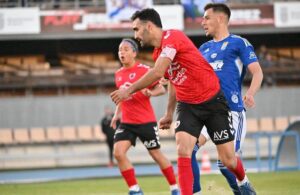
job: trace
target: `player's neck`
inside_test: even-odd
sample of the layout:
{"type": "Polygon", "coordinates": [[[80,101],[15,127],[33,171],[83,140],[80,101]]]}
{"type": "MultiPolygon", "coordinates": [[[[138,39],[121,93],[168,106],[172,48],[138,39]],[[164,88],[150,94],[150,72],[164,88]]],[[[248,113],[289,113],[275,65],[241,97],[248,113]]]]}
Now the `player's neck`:
{"type": "Polygon", "coordinates": [[[123,66],[125,68],[132,68],[135,64],[137,62],[133,61],[129,63],[124,63],[123,66]]]}
{"type": "Polygon", "coordinates": [[[157,28],[155,33],[154,34],[154,38],[152,44],[155,48],[159,48],[161,46],[161,42],[163,35],[163,30],[159,28],[157,28]]]}
{"type": "Polygon", "coordinates": [[[216,33],[216,34],[213,39],[215,40],[213,41],[219,42],[217,41],[221,41],[228,37],[230,34],[228,30],[227,29],[225,30],[221,30],[217,32],[219,33],[216,33]]]}

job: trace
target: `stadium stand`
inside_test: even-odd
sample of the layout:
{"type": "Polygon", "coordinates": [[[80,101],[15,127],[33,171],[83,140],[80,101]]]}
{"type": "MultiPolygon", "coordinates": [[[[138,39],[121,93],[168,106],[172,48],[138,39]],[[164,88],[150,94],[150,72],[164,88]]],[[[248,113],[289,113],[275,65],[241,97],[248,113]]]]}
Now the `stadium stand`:
{"type": "MultiPolygon", "coordinates": [[[[5,49],[0,50],[0,99],[9,96],[43,96],[47,97],[54,96],[62,99],[73,95],[102,94],[108,95],[114,88],[114,73],[120,66],[117,57],[117,50],[116,46],[121,39],[113,34],[107,40],[100,36],[93,38],[87,37],[83,38],[79,36],[73,40],[69,40],[68,34],[63,34],[57,39],[51,38],[29,38],[21,35],[19,40],[7,39],[0,40],[0,47],[5,49]]],[[[77,166],[85,165],[81,161],[97,157],[91,164],[96,165],[107,162],[102,159],[106,147],[104,143],[105,137],[96,121],[88,123],[82,120],[62,123],[49,119],[44,119],[51,124],[23,125],[13,124],[19,128],[2,126],[0,130],[0,151],[5,150],[5,155],[0,156],[0,169],[22,167],[30,167],[35,163],[34,167],[77,166]],[[22,160],[28,163],[20,166],[22,160]],[[31,151],[40,151],[35,153],[31,151]]],[[[272,33],[259,38],[259,33],[249,27],[249,32],[255,34],[251,37],[246,33],[247,38],[252,37],[255,48],[262,44],[268,45],[264,51],[269,54],[260,59],[265,76],[265,83],[274,87],[300,86],[300,48],[295,38],[299,36],[294,34],[290,41],[280,40],[291,35],[285,34],[279,38],[272,33]]],[[[39,6],[41,10],[78,10],[82,8],[105,10],[105,0],[66,0],[54,1],[32,0],[0,0],[0,7],[32,7],[39,6]]],[[[249,134],[262,133],[279,133],[284,131],[288,125],[299,119],[299,115],[289,116],[288,113],[280,112],[271,116],[265,115],[252,115],[246,120],[249,134]]],[[[139,53],[138,60],[142,63],[153,66],[152,52],[146,48],[139,53]]],[[[278,0],[226,0],[230,4],[269,4],[278,0]]],[[[167,131],[159,131],[162,141],[174,143],[174,129],[167,131]]],[[[193,35],[191,37],[197,47],[204,39],[204,35],[198,35],[200,26],[196,28],[197,36],[193,35]]],[[[153,0],[155,5],[166,4],[180,4],[181,0],[153,0]]],[[[37,117],[42,120],[47,117],[37,117]]],[[[255,143],[249,145],[254,148],[255,143]]],[[[127,36],[128,30],[123,33],[127,36]]],[[[2,112],[6,114],[7,110],[2,112]]],[[[108,30],[109,33],[114,31],[108,30]]]]}
{"type": "MultiPolygon", "coordinates": [[[[70,126],[53,127],[41,128],[43,127],[25,128],[6,128],[0,129],[0,145],[33,145],[37,143],[46,145],[50,144],[66,143],[70,142],[73,143],[96,142],[101,142],[105,141],[105,135],[103,134],[99,125],[82,125],[76,126],[68,125],[70,126]]],[[[299,120],[300,116],[292,116],[290,117],[263,117],[258,119],[254,118],[247,118],[247,124],[248,132],[252,133],[257,132],[268,132],[283,131],[290,124],[295,121],[299,120]]],[[[159,135],[160,135],[162,139],[168,139],[174,137],[174,124],[172,124],[171,130],[159,131],[159,135]]]]}

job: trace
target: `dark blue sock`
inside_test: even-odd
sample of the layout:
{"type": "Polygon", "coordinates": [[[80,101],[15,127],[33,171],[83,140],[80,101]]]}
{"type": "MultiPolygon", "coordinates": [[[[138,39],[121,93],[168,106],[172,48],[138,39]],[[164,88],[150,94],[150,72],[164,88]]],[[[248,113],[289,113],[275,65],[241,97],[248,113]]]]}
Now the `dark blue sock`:
{"type": "Polygon", "coordinates": [[[235,175],[224,166],[220,160],[218,160],[218,166],[220,171],[226,179],[231,188],[234,193],[234,195],[241,195],[236,179],[235,175]]]}
{"type": "Polygon", "coordinates": [[[193,193],[201,191],[200,180],[200,172],[198,163],[196,158],[196,154],[199,148],[197,144],[196,144],[192,153],[192,157],[191,159],[193,175],[194,180],[193,187],[193,193]]]}

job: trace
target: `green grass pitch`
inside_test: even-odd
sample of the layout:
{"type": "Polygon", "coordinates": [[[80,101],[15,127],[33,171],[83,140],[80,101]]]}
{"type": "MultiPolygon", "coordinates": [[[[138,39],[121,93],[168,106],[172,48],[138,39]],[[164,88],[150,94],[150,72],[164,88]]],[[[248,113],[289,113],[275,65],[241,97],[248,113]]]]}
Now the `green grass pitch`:
{"type": "MultiPolygon", "coordinates": [[[[66,181],[39,183],[27,184],[0,184],[0,194],[3,195],[123,195],[127,194],[128,190],[124,182],[121,177],[116,178],[93,179],[66,181]]],[[[248,176],[256,190],[258,195],[300,195],[300,171],[294,172],[281,172],[259,173],[249,173],[248,176]]],[[[232,194],[222,175],[204,175],[201,177],[203,192],[204,195],[228,195],[232,194]]],[[[170,195],[167,183],[162,176],[148,176],[146,177],[138,177],[138,181],[143,190],[145,195],[170,195]]]]}

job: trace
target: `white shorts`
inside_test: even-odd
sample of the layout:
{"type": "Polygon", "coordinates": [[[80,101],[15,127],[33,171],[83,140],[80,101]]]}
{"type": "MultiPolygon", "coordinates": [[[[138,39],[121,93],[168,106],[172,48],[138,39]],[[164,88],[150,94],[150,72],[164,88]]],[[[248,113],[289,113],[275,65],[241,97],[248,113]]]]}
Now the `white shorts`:
{"type": "MultiPolygon", "coordinates": [[[[235,139],[234,140],[235,149],[236,153],[241,153],[241,149],[246,135],[246,129],[247,125],[245,111],[240,112],[232,111],[231,110],[233,126],[235,139]]],[[[201,134],[205,137],[207,141],[211,139],[210,138],[207,132],[207,127],[206,129],[205,125],[201,131],[201,134]]]]}

